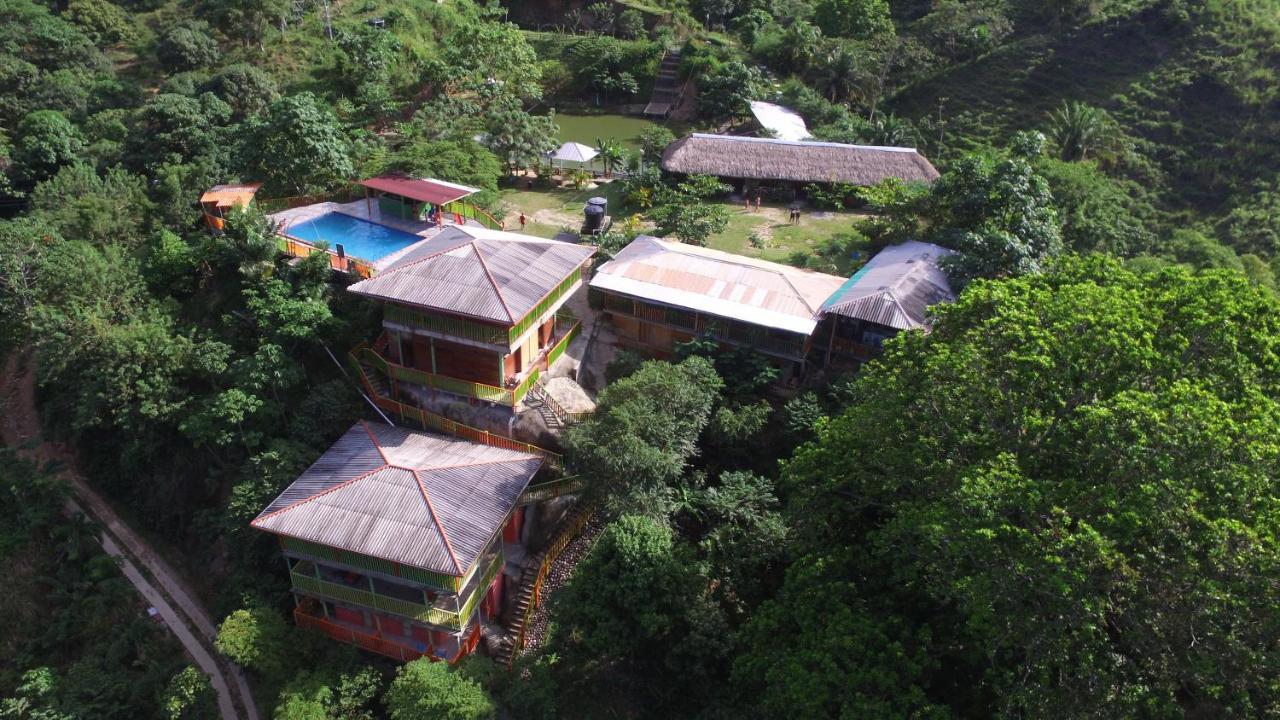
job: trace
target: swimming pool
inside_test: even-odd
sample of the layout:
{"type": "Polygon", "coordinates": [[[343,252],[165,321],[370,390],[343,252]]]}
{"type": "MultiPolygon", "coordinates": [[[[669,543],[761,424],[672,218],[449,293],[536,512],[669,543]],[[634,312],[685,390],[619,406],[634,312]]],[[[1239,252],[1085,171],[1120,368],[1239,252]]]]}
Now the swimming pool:
{"type": "Polygon", "coordinates": [[[424,239],[419,236],[338,212],[330,212],[315,218],[292,225],[285,231],[288,235],[312,244],[322,239],[328,243],[330,250],[336,251],[340,243],[347,256],[372,262],[424,239]]]}

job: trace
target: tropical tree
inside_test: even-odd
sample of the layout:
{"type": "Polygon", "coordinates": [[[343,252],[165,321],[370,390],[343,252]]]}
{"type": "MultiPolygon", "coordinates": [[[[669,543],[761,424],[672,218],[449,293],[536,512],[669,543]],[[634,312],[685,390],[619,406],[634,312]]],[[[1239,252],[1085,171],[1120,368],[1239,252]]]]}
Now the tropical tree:
{"type": "Polygon", "coordinates": [[[29,188],[55,174],[61,167],[73,163],[84,147],[83,137],[74,125],[61,113],[53,110],[39,110],[26,115],[19,124],[11,155],[14,166],[13,171],[18,183],[29,188]]]}
{"type": "Polygon", "coordinates": [[[208,23],[200,20],[187,20],[172,25],[157,41],[156,51],[160,61],[173,71],[208,69],[216,66],[222,55],[208,23]]]}
{"type": "Polygon", "coordinates": [[[893,26],[887,0],[818,0],[814,7],[814,22],[827,36],[864,38],[879,34],[893,33],[893,26]]]}
{"type": "Polygon", "coordinates": [[[956,281],[962,283],[976,277],[996,277],[1038,272],[1062,249],[1061,227],[1047,181],[1035,172],[1028,158],[1010,154],[1003,157],[966,156],[957,162],[935,183],[923,205],[923,218],[931,240],[956,251],[956,255],[944,259],[943,264],[956,281]]]}
{"type": "Polygon", "coordinates": [[[336,117],[312,93],[302,93],[277,100],[261,118],[254,118],[248,124],[245,141],[242,146],[242,163],[249,175],[264,178],[267,192],[285,193],[300,195],[321,191],[351,177],[354,173],[349,146],[336,117]]]}
{"type": "Polygon", "coordinates": [[[1280,374],[1273,348],[1280,339],[1280,305],[1236,272],[1176,269],[1134,276],[1111,258],[1064,259],[1047,274],[972,283],[956,304],[940,309],[931,334],[907,333],[888,343],[884,361],[865,368],[853,389],[853,407],[824,426],[784,469],[798,559],[776,601],[767,603],[743,634],[754,647],[740,662],[737,689],[771,709],[793,701],[796,715],[940,717],[939,702],[954,714],[1005,717],[1244,715],[1280,703],[1280,653],[1273,642],[1280,620],[1273,579],[1280,570],[1280,509],[1272,480],[1280,470],[1280,374]]]}
{"type": "Polygon", "coordinates": [[[642,131],[639,139],[641,156],[645,163],[656,164],[660,161],[665,149],[676,140],[674,133],[663,125],[653,125],[642,131]]]}
{"type": "Polygon", "coordinates": [[[1091,154],[1113,155],[1119,136],[1118,126],[1105,111],[1078,101],[1064,101],[1063,105],[1049,114],[1048,135],[1057,147],[1062,160],[1071,161],[1087,160],[1091,154]]]}
{"type": "Polygon", "coordinates": [[[750,67],[738,61],[723,64],[699,80],[698,107],[700,114],[713,120],[723,122],[747,117],[749,113],[749,102],[760,95],[764,76],[754,67],[750,67]]]}
{"type": "Polygon", "coordinates": [[[661,516],[666,510],[670,485],[680,477],[695,450],[698,437],[708,420],[723,383],[705,358],[694,357],[675,365],[662,362],[647,362],[634,373],[609,385],[600,395],[597,412],[587,421],[572,427],[565,434],[566,461],[576,472],[595,478],[591,486],[603,502],[607,511],[617,514],[642,511],[661,516]]]}
{"type": "Polygon", "coordinates": [[[656,186],[654,196],[654,205],[647,214],[656,224],[660,234],[674,236],[682,242],[697,245],[705,245],[712,234],[725,230],[729,221],[729,211],[723,205],[705,201],[713,195],[726,192],[731,188],[710,176],[692,176],[672,189],[664,185],[656,186]]]}
{"type": "Polygon", "coordinates": [[[618,141],[609,137],[608,139],[598,140],[598,151],[606,176],[610,175],[612,171],[623,164],[626,159],[627,153],[623,145],[618,141]]]}
{"type": "Polygon", "coordinates": [[[485,144],[507,165],[509,173],[537,162],[543,155],[556,149],[558,142],[559,129],[555,122],[554,114],[542,115],[533,115],[518,109],[494,114],[488,118],[489,133],[485,144]]]}
{"type": "Polygon", "coordinates": [[[439,663],[423,658],[403,665],[383,697],[391,720],[487,720],[495,717],[496,710],[491,699],[478,684],[460,674],[447,664],[439,663]]]}

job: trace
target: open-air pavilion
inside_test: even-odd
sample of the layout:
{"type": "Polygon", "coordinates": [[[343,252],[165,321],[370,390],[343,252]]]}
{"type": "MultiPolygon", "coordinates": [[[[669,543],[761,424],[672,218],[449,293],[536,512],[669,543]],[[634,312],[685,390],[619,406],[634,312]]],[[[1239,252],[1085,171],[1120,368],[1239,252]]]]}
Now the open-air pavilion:
{"type": "Polygon", "coordinates": [[[558,148],[544,156],[554,165],[558,160],[561,170],[566,168],[566,163],[573,163],[573,169],[589,169],[592,162],[600,154],[595,148],[576,142],[566,142],[558,148]]]}
{"type": "Polygon", "coordinates": [[[406,220],[415,220],[424,218],[433,211],[443,211],[447,217],[455,214],[465,218],[471,218],[492,229],[501,229],[501,224],[484,211],[462,200],[480,191],[480,189],[436,179],[416,178],[399,174],[386,174],[362,180],[358,183],[366,189],[366,202],[371,210],[375,200],[382,217],[406,220]]]}

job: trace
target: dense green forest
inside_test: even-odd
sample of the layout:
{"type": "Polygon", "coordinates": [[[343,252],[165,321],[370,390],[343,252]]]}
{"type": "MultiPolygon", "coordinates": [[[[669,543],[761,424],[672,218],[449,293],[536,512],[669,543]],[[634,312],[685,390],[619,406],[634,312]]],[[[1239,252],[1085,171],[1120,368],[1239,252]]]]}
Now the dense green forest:
{"type": "MultiPolygon", "coordinates": [[[[1280,715],[1280,435],[1280,299],[1280,1],[1266,0],[628,0],[595,3],[341,0],[324,4],[260,0],[0,0],[0,353],[36,366],[45,433],[75,449],[81,471],[174,559],[223,622],[217,647],[249,670],[260,708],[272,718],[921,717],[1266,717],[1280,715]],[[836,189],[871,216],[795,264],[846,269],[851,253],[914,237],[961,251],[949,269],[962,298],[937,312],[935,330],[890,340],[881,360],[782,402],[767,391],[775,371],[757,355],[693,341],[670,363],[624,354],[612,365],[597,413],[562,438],[569,469],[584,476],[605,528],[566,585],[552,596],[548,641],[508,672],[483,659],[396,668],[290,626],[288,582],[275,545],[247,522],[363,412],[359,396],[332,357],[375,335],[374,309],[351,298],[321,256],[286,263],[261,213],[236,214],[218,236],[201,226],[195,199],[216,182],[262,180],[262,200],[342,192],[353,177],[397,169],[482,187],[478,202],[500,215],[499,189],[556,143],[555,113],[643,104],[665,52],[678,49],[697,94],[689,127],[722,130],[745,126],[748,99],[772,99],[798,109],[819,139],[919,147],[943,172],[936,185],[836,189]]],[[[93,528],[60,515],[66,495],[54,471],[0,456],[0,562],[7,580],[1,598],[0,718],[216,718],[210,689],[92,540],[93,528]]],[[[706,178],[671,185],[651,166],[668,137],[655,131],[635,157],[616,148],[627,203],[662,234],[697,243],[725,220],[708,201],[726,190],[706,178]]],[[[606,256],[640,230],[632,223],[602,239],[606,256]]]]}

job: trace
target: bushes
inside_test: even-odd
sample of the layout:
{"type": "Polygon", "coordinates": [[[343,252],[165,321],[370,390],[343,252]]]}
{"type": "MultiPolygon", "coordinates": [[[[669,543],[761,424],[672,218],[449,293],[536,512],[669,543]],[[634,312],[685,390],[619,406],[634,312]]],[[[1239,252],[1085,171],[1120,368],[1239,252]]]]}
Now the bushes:
{"type": "Polygon", "coordinates": [[[202,68],[207,69],[215,66],[221,57],[221,53],[217,43],[212,36],[212,30],[207,22],[198,20],[182,21],[173,26],[161,36],[156,45],[157,56],[164,65],[173,71],[193,70],[202,68]]]}

